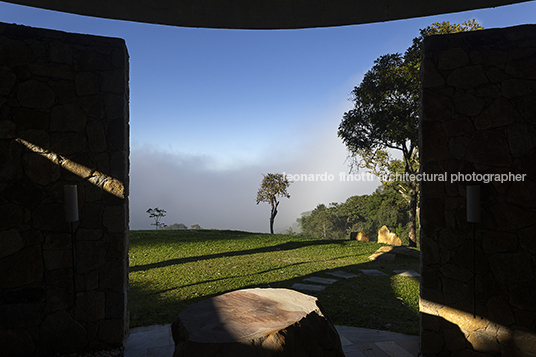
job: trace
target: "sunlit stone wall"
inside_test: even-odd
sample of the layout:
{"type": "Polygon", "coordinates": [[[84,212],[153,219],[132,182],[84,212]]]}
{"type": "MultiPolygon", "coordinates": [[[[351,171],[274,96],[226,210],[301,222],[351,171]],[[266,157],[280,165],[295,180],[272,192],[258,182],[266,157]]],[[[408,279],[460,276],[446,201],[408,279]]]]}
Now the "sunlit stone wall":
{"type": "Polygon", "coordinates": [[[53,355],[77,351],[108,349],[122,346],[128,330],[127,296],[128,207],[128,56],[124,40],[59,32],[0,23],[0,355],[53,355]],[[71,225],[66,222],[64,210],[64,185],[78,185],[79,221],[72,224],[74,248],[72,242],[71,225]]]}
{"type": "Polygon", "coordinates": [[[421,238],[422,260],[421,313],[421,349],[424,356],[536,356],[536,47],[536,25],[432,37],[425,39],[422,76],[421,166],[425,174],[446,174],[447,181],[425,181],[421,183],[421,238]],[[467,184],[481,184],[482,221],[475,225],[476,249],[476,318],[473,318],[473,230],[466,217],[466,188],[467,184]],[[468,177],[470,181],[459,181],[459,174],[500,174],[487,183],[485,177],[468,177]]]}

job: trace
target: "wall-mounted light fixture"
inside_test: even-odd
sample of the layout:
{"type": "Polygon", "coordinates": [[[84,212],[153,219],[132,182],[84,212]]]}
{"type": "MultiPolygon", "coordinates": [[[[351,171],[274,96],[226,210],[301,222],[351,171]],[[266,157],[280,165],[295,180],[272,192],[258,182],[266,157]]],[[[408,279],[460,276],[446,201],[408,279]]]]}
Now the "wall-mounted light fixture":
{"type": "Polygon", "coordinates": [[[479,185],[468,185],[466,188],[467,210],[467,222],[472,223],[479,223],[481,219],[481,203],[480,205],[481,197],[480,199],[481,192],[479,185]]]}
{"type": "Polygon", "coordinates": [[[78,208],[78,204],[77,185],[64,185],[64,195],[65,217],[67,222],[74,222],[79,220],[78,208]]]}

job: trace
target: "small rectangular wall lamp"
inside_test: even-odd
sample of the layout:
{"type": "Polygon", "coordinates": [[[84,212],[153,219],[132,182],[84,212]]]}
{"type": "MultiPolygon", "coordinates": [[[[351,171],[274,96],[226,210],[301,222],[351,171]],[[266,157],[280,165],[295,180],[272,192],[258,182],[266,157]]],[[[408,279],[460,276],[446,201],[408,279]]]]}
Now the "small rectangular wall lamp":
{"type": "Polygon", "coordinates": [[[479,223],[481,219],[480,190],[480,185],[470,185],[466,187],[467,211],[467,223],[479,223]]]}
{"type": "Polygon", "coordinates": [[[78,208],[77,185],[64,185],[64,195],[65,213],[65,217],[67,222],[74,222],[79,220],[78,208]]]}

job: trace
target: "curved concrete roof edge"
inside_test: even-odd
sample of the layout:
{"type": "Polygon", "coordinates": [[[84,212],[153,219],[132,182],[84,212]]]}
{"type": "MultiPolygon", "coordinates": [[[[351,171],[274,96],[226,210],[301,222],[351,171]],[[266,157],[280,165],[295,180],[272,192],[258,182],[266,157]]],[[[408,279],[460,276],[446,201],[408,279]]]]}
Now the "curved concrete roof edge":
{"type": "Polygon", "coordinates": [[[6,2],[88,16],[157,24],[187,27],[242,29],[292,29],[352,25],[419,17],[493,7],[523,2],[531,0],[45,0],[2,0],[6,2]]]}

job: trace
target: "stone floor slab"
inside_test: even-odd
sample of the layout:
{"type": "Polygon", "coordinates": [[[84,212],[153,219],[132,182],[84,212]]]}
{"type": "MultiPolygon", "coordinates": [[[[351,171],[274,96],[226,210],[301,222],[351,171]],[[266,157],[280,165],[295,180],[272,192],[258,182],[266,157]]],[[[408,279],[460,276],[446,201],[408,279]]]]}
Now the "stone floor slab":
{"type": "Polygon", "coordinates": [[[362,273],[368,276],[387,276],[389,275],[385,273],[378,270],[372,269],[360,269],[362,273]]]}
{"type": "Polygon", "coordinates": [[[341,278],[345,278],[346,279],[358,277],[359,275],[354,274],[342,271],[332,271],[330,272],[326,272],[326,274],[327,274],[341,278]]]}
{"type": "Polygon", "coordinates": [[[390,356],[397,357],[413,357],[410,353],[397,344],[393,341],[385,341],[381,342],[377,342],[376,345],[379,347],[390,356]]]}
{"type": "Polygon", "coordinates": [[[322,290],[327,286],[309,284],[297,283],[296,283],[291,286],[291,289],[299,290],[314,291],[320,291],[322,290]]]}
{"type": "Polygon", "coordinates": [[[320,277],[316,277],[312,276],[314,277],[309,277],[304,279],[304,281],[322,284],[330,284],[334,283],[338,281],[337,279],[324,278],[320,277]]]}
{"type": "MultiPolygon", "coordinates": [[[[419,350],[419,336],[413,336],[387,331],[383,331],[353,327],[336,325],[346,357],[394,357],[399,355],[393,355],[385,351],[399,351],[393,342],[405,351],[399,356],[418,356],[419,350]]],[[[171,332],[170,324],[166,325],[156,325],[131,329],[130,334],[125,347],[124,357],[170,357],[174,349],[174,341],[170,338],[171,332]],[[163,346],[162,343],[167,343],[167,346],[163,346]]]]}
{"type": "Polygon", "coordinates": [[[413,270],[393,270],[394,273],[401,276],[408,277],[420,277],[420,274],[416,272],[413,270]]]}
{"type": "Polygon", "coordinates": [[[171,324],[165,325],[154,325],[135,328],[131,329],[129,338],[125,345],[125,356],[134,357],[139,357],[152,356],[156,357],[163,356],[169,356],[169,346],[174,346],[174,344],[171,333],[171,324]]]}

